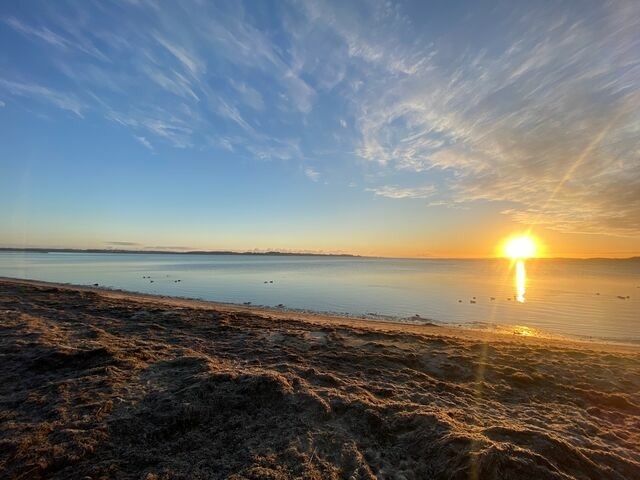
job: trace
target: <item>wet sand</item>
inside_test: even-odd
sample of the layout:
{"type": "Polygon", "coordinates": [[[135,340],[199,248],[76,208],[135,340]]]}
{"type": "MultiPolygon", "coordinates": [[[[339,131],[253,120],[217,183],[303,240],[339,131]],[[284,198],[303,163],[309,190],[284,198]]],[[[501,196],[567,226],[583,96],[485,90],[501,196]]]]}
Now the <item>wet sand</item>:
{"type": "Polygon", "coordinates": [[[483,478],[640,479],[640,347],[586,343],[429,326],[403,325],[157,297],[104,290],[0,279],[0,478],[168,479],[172,478],[363,479],[483,478]]]}

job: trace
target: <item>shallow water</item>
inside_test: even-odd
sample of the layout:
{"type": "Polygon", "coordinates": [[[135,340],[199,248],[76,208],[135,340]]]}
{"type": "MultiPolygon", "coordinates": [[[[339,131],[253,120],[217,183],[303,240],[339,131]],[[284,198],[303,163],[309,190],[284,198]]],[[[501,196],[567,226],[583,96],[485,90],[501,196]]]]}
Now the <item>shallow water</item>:
{"type": "Polygon", "coordinates": [[[602,338],[623,341],[640,341],[640,260],[528,260],[520,268],[520,285],[516,283],[518,268],[510,260],[387,259],[336,257],[156,254],[0,252],[0,276],[79,284],[92,284],[138,292],[195,298],[224,302],[272,306],[283,305],[288,308],[416,321],[429,321],[468,326],[521,326],[518,332],[522,334],[539,330],[545,333],[602,338]]]}

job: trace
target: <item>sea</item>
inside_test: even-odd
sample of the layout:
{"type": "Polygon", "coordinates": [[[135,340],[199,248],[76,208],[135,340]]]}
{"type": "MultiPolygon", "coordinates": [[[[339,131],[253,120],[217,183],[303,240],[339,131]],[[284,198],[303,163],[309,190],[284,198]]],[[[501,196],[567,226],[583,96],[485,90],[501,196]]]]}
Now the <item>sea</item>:
{"type": "Polygon", "coordinates": [[[557,336],[623,342],[640,343],[640,259],[532,259],[517,261],[506,259],[401,259],[336,256],[215,254],[46,252],[20,251],[1,251],[0,256],[0,276],[79,285],[90,285],[141,293],[358,317],[381,321],[419,324],[426,323],[495,330],[521,335],[557,336]]]}

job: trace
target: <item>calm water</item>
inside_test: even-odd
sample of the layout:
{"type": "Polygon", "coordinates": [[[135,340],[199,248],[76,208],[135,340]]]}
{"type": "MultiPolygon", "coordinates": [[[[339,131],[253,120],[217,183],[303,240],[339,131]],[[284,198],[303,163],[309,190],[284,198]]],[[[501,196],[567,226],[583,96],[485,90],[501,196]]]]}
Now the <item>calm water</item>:
{"type": "Polygon", "coordinates": [[[138,292],[205,299],[214,301],[272,306],[282,304],[288,308],[368,316],[408,321],[430,321],[467,326],[518,325],[553,334],[586,336],[627,341],[640,341],[640,260],[530,260],[518,267],[507,260],[446,260],[368,259],[336,257],[149,254],[113,254],[0,252],[0,276],[80,284],[94,284],[138,292]]]}

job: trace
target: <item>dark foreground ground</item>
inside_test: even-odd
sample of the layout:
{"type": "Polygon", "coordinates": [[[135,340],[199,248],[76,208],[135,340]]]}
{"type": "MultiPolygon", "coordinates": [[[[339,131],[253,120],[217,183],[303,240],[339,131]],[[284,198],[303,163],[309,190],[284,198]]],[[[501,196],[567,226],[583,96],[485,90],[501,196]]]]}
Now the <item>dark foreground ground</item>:
{"type": "Polygon", "coordinates": [[[403,331],[401,326],[368,328],[364,323],[285,318],[275,320],[262,313],[185,302],[0,280],[0,478],[183,479],[223,478],[244,479],[332,478],[341,479],[515,478],[520,479],[640,479],[640,357],[637,350],[510,337],[481,338],[431,329],[403,331]]]}

